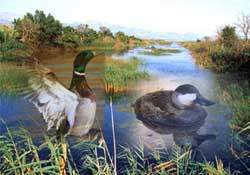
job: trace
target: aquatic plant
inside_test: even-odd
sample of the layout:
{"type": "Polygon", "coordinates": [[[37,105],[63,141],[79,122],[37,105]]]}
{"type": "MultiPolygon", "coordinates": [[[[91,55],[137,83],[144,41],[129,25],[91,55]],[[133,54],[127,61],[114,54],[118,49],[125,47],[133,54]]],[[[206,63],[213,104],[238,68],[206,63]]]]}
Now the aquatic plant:
{"type": "Polygon", "coordinates": [[[180,50],[176,49],[168,49],[156,48],[152,48],[151,51],[146,51],[140,52],[140,54],[149,55],[153,55],[157,56],[166,55],[172,53],[177,53],[181,52],[180,50]]]}
{"type": "Polygon", "coordinates": [[[161,155],[158,151],[154,151],[152,154],[146,155],[144,147],[142,146],[137,147],[135,146],[133,150],[127,147],[121,147],[120,151],[117,157],[118,164],[116,169],[114,168],[113,159],[110,155],[104,139],[102,137],[99,142],[91,141],[83,141],[71,147],[68,142],[66,153],[65,152],[63,144],[54,137],[44,136],[44,142],[39,145],[34,144],[34,138],[32,138],[27,130],[21,129],[18,131],[12,131],[7,128],[6,134],[0,136],[0,167],[1,173],[18,175],[23,174],[68,174],[72,175],[79,174],[117,174],[142,174],[150,174],[154,175],[159,174],[163,175],[172,174],[188,174],[192,175],[201,174],[211,174],[216,175],[220,172],[224,172],[221,174],[230,174],[229,171],[224,168],[222,162],[218,159],[216,165],[210,162],[197,162],[191,159],[192,154],[191,150],[182,150],[178,149],[175,151],[168,157],[161,156],[161,155]],[[81,158],[81,163],[77,165],[72,154],[75,150],[81,158]],[[67,155],[64,160],[63,155],[67,155]]]}
{"type": "Polygon", "coordinates": [[[109,94],[113,95],[117,93],[126,91],[126,90],[130,91],[131,87],[130,85],[135,83],[143,79],[148,79],[149,75],[147,71],[145,70],[141,70],[140,67],[143,63],[139,58],[135,57],[132,58],[128,60],[111,59],[108,59],[106,64],[105,65],[104,71],[105,89],[107,94],[109,94]]]}
{"type": "MultiPolygon", "coordinates": [[[[34,142],[34,138],[32,138],[30,134],[27,130],[20,128],[16,131],[12,131],[7,127],[5,127],[6,131],[6,134],[1,133],[0,138],[0,172],[7,175],[10,174],[18,175],[31,174],[59,174],[63,175],[65,170],[71,174],[79,173],[76,167],[72,168],[68,157],[66,161],[63,156],[65,149],[62,143],[57,140],[56,137],[48,137],[46,134],[44,137],[44,142],[38,146],[34,142]],[[47,153],[45,157],[40,155],[44,154],[42,153],[47,153]]],[[[5,122],[1,119],[2,123],[5,122]]]]}

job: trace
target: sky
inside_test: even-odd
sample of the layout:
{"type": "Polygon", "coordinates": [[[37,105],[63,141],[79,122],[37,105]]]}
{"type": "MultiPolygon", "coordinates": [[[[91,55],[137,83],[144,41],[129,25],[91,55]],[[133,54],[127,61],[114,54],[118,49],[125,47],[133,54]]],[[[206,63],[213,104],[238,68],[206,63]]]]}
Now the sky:
{"type": "Polygon", "coordinates": [[[18,15],[22,15],[29,11],[33,13],[36,9],[43,10],[46,14],[50,13],[57,19],[64,23],[80,22],[85,23],[92,21],[93,22],[98,22],[148,30],[159,32],[194,33],[203,36],[211,36],[216,34],[217,29],[226,24],[233,24],[237,21],[237,17],[242,13],[250,13],[250,0],[0,0],[0,12],[7,12],[14,13],[18,15]]]}

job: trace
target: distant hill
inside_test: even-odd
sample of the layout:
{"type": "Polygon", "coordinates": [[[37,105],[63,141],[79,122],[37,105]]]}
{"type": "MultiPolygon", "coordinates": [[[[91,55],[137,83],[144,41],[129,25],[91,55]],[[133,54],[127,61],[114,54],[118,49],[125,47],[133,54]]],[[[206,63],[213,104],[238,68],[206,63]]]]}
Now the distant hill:
{"type": "Polygon", "coordinates": [[[4,25],[12,24],[12,23],[14,19],[14,18],[18,18],[22,16],[14,13],[6,12],[0,12],[0,24],[3,24],[1,25],[6,24],[4,25]]]}
{"type": "MultiPolygon", "coordinates": [[[[96,30],[99,30],[99,27],[104,26],[108,27],[114,33],[121,31],[129,35],[133,35],[140,38],[157,39],[164,39],[170,41],[193,41],[200,37],[199,35],[192,33],[186,33],[182,34],[173,32],[164,32],[166,33],[160,32],[156,32],[148,30],[136,28],[131,28],[123,26],[117,25],[109,24],[98,22],[83,22],[83,23],[87,23],[90,27],[96,30]]],[[[22,16],[14,13],[4,12],[0,12],[0,24],[12,24],[14,18],[18,18],[22,16]]],[[[75,27],[82,23],[81,22],[75,22],[73,23],[64,23],[64,25],[69,25],[75,27]]]]}
{"type": "MultiPolygon", "coordinates": [[[[117,25],[108,24],[104,23],[96,22],[88,22],[86,23],[92,28],[96,30],[99,30],[99,27],[104,26],[108,27],[113,33],[115,33],[119,31],[121,31],[129,35],[134,35],[141,38],[156,39],[163,39],[171,41],[194,41],[198,38],[200,38],[200,36],[196,34],[192,33],[186,33],[182,34],[173,32],[164,32],[166,33],[161,32],[157,32],[143,29],[135,28],[131,28],[123,26],[117,25]]],[[[76,23],[66,23],[63,25],[69,25],[75,27],[79,25],[80,24],[82,24],[78,22],[74,22],[76,23]]]]}

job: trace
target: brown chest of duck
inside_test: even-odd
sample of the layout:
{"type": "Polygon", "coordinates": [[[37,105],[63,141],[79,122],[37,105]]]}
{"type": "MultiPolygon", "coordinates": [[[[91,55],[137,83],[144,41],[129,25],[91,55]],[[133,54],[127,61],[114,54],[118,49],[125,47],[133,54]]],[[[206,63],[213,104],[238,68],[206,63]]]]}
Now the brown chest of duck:
{"type": "Polygon", "coordinates": [[[94,55],[90,50],[79,52],[79,54],[76,57],[73,64],[73,75],[71,84],[69,89],[65,88],[65,86],[61,83],[53,72],[49,69],[40,64],[32,65],[32,72],[34,75],[29,79],[29,83],[30,87],[25,98],[34,104],[41,114],[48,126],[47,129],[55,128],[59,134],[68,135],[82,136],[88,133],[93,124],[95,119],[96,107],[96,97],[94,93],[88,84],[85,75],[85,70],[87,65],[94,55]]]}

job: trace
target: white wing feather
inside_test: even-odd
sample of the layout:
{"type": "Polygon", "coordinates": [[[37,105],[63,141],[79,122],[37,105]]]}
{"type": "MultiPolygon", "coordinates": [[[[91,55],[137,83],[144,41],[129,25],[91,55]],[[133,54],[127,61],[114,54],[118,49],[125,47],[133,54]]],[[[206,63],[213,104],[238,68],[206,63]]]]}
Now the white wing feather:
{"type": "Polygon", "coordinates": [[[54,126],[58,130],[61,124],[64,119],[67,119],[71,128],[73,127],[75,119],[75,113],[77,106],[79,103],[78,96],[73,93],[67,89],[60,83],[55,78],[53,73],[47,69],[43,67],[39,66],[36,70],[36,75],[32,76],[29,81],[30,89],[26,97],[29,101],[33,103],[42,115],[45,121],[48,125],[48,131],[54,126]]]}

